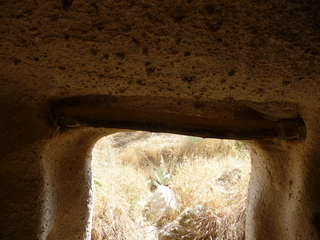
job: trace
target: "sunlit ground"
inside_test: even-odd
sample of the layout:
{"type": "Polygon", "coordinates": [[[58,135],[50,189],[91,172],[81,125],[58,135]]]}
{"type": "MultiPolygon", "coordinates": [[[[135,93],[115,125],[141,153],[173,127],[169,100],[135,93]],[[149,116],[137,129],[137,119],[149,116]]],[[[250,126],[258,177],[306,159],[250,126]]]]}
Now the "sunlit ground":
{"type": "Polygon", "coordinates": [[[133,132],[131,133],[119,133],[103,138],[97,142],[92,152],[93,156],[92,164],[95,186],[95,192],[92,236],[93,240],[108,239],[127,240],[140,239],[158,239],[158,233],[167,224],[175,220],[180,213],[188,207],[199,205],[206,207],[208,215],[200,221],[194,229],[189,230],[194,239],[242,239],[244,235],[246,200],[251,165],[249,151],[243,143],[238,141],[207,139],[177,135],[143,132],[133,132]],[[160,169],[165,169],[166,173],[170,173],[168,187],[173,190],[177,199],[177,211],[172,212],[163,220],[159,224],[150,214],[146,214],[145,206],[156,187],[149,180],[157,181],[154,173],[160,169]]]}

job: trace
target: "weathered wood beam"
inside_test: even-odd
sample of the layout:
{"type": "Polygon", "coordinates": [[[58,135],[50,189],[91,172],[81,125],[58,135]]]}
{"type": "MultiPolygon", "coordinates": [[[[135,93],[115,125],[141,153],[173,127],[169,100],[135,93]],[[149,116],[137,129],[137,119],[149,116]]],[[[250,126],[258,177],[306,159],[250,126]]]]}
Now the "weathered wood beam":
{"type": "Polygon", "coordinates": [[[286,119],[275,121],[264,120],[236,119],[225,119],[200,117],[164,112],[153,112],[123,109],[118,109],[106,108],[95,106],[77,105],[75,106],[62,106],[54,109],[53,112],[54,119],[59,126],[65,128],[82,127],[105,128],[111,128],[148,131],[173,133],[180,134],[197,136],[207,138],[231,139],[242,140],[275,139],[303,139],[306,135],[306,129],[301,119],[286,119]]]}

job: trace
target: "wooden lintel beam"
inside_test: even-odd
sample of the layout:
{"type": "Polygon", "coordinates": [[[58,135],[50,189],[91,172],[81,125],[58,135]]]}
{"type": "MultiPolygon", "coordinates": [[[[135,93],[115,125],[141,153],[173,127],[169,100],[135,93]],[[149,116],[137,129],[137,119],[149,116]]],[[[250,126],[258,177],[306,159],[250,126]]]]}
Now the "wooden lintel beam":
{"type": "Polygon", "coordinates": [[[79,127],[112,128],[149,131],[158,132],[164,132],[197,136],[207,138],[234,139],[239,140],[276,139],[303,139],[306,135],[306,129],[301,119],[284,119],[276,121],[272,121],[261,119],[225,119],[200,117],[164,112],[151,112],[134,110],[120,109],[103,108],[95,106],[67,106],[54,109],[53,114],[58,126],[68,128],[79,127]]]}

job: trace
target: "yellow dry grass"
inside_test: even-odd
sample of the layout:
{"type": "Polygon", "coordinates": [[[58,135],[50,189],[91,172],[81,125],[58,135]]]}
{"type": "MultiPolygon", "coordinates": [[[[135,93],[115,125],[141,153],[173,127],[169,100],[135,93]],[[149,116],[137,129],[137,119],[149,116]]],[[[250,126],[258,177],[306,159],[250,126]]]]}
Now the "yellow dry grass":
{"type": "Polygon", "coordinates": [[[163,158],[167,169],[172,175],[171,182],[169,186],[176,194],[178,203],[178,211],[168,218],[168,222],[174,220],[178,214],[188,207],[200,204],[210,209],[208,217],[199,222],[195,234],[195,239],[242,239],[244,234],[245,206],[251,166],[249,152],[243,143],[236,141],[205,139],[178,135],[143,132],[132,132],[130,133],[119,133],[103,138],[97,142],[92,153],[93,157],[92,164],[95,186],[94,206],[92,236],[92,240],[113,239],[121,240],[148,239],[157,239],[157,229],[153,225],[152,218],[146,219],[142,214],[144,206],[152,194],[149,182],[155,170],[159,168],[161,156],[163,158]]]}

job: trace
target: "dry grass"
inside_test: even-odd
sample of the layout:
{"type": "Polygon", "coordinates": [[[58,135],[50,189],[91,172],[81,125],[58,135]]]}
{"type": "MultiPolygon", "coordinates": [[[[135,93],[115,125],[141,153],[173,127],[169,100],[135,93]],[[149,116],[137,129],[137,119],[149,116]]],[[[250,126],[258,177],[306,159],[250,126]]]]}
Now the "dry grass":
{"type": "Polygon", "coordinates": [[[168,222],[174,220],[185,208],[199,204],[208,207],[209,213],[207,217],[198,222],[193,239],[242,239],[244,234],[245,206],[250,170],[250,161],[249,152],[242,143],[234,141],[207,139],[168,134],[163,134],[143,132],[134,132],[130,133],[119,133],[100,139],[93,150],[93,158],[92,165],[94,178],[96,186],[92,236],[92,240],[108,239],[127,240],[142,239],[157,239],[157,231],[153,225],[152,218],[145,219],[142,213],[144,207],[151,194],[151,187],[148,182],[153,175],[153,171],[159,167],[161,155],[165,161],[167,170],[172,174],[170,187],[176,194],[178,198],[178,212],[167,218],[168,222]]]}

